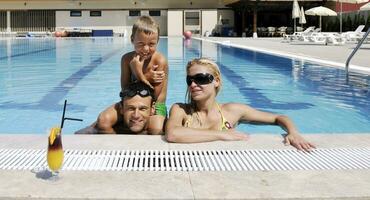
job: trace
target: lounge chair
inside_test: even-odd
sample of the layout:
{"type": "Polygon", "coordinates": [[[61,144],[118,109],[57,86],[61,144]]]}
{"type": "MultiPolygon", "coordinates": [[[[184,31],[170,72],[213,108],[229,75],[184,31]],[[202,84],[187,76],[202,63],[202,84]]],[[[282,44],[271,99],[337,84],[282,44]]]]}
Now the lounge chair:
{"type": "Polygon", "coordinates": [[[359,41],[364,35],[366,33],[361,31],[365,28],[365,25],[359,25],[356,29],[355,31],[348,31],[344,33],[341,34],[342,37],[346,38],[347,41],[351,41],[355,42],[359,41]]]}
{"type": "Polygon", "coordinates": [[[283,41],[281,42],[290,42],[295,40],[299,40],[302,39],[302,36],[307,36],[316,29],[314,28],[316,27],[312,26],[310,27],[309,27],[305,30],[302,32],[294,32],[293,34],[289,35],[284,35],[283,37],[283,41]]]}
{"type": "Polygon", "coordinates": [[[297,40],[296,42],[300,43],[317,44],[327,45],[330,44],[337,45],[341,45],[345,44],[346,40],[337,33],[335,32],[311,32],[311,34],[305,35],[300,36],[297,40]]]}

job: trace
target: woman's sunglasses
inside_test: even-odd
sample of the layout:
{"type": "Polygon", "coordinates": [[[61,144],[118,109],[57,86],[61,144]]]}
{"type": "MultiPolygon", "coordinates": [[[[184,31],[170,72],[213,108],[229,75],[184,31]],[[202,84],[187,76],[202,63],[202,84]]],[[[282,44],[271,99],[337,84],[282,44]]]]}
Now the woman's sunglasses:
{"type": "Polygon", "coordinates": [[[204,85],[209,84],[214,80],[214,76],[208,73],[199,73],[197,74],[196,74],[192,76],[187,76],[186,79],[187,84],[189,87],[192,83],[193,82],[199,85],[204,85]]]}

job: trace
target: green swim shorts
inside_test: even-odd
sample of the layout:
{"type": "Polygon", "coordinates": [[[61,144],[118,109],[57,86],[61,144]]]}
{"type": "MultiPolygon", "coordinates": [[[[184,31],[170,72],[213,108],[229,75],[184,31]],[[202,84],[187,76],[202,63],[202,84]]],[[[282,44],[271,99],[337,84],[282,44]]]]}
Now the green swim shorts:
{"type": "Polygon", "coordinates": [[[160,115],[166,117],[167,115],[167,108],[165,104],[166,103],[155,103],[155,115],[160,115]]]}

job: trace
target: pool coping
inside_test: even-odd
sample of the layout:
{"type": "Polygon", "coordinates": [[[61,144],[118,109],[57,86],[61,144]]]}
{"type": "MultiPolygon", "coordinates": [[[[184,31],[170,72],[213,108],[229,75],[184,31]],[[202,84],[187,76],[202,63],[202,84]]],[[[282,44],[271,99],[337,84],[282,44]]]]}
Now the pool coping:
{"type": "MultiPolygon", "coordinates": [[[[279,51],[271,49],[256,47],[248,46],[244,45],[236,44],[232,42],[226,38],[208,38],[194,37],[194,39],[205,41],[218,44],[225,46],[236,47],[234,48],[244,49],[277,56],[293,59],[305,60],[318,64],[322,64],[327,65],[331,67],[337,67],[335,68],[345,69],[345,63],[332,61],[330,60],[326,60],[317,58],[313,58],[308,56],[304,56],[286,52],[282,51],[279,51]]],[[[370,75],[370,69],[369,67],[350,64],[349,67],[349,71],[360,73],[362,73],[370,75]]],[[[243,40],[243,38],[235,38],[238,39],[243,40]]],[[[265,40],[260,38],[261,42],[265,40]]]]}
{"type": "MultiPolygon", "coordinates": [[[[154,172],[76,171],[62,171],[60,180],[53,182],[41,178],[31,171],[20,171],[0,170],[0,176],[4,181],[0,182],[0,198],[18,199],[27,198],[94,199],[217,199],[349,199],[369,199],[368,180],[370,180],[370,170],[322,170],[288,171],[250,171],[228,172],[154,172]]],[[[236,150],[247,149],[293,149],[293,147],[282,145],[283,137],[279,134],[252,134],[250,141],[225,142],[221,141],[195,144],[176,144],[166,142],[162,136],[134,135],[63,135],[63,141],[64,149],[90,149],[159,150],[201,150],[232,149],[236,150]]],[[[362,134],[304,134],[306,139],[316,144],[320,148],[370,148],[370,133],[362,134]]],[[[45,134],[41,135],[19,134],[20,135],[2,134],[0,138],[0,149],[9,148],[44,149],[46,145],[47,138],[45,134]]]]}

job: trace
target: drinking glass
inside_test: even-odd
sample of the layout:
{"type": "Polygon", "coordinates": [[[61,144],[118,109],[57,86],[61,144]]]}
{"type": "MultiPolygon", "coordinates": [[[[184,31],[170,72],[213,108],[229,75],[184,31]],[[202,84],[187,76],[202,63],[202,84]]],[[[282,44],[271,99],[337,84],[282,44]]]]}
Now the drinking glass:
{"type": "Polygon", "coordinates": [[[61,128],[57,127],[53,127],[50,132],[48,139],[47,159],[47,162],[52,174],[51,177],[54,177],[54,179],[58,179],[59,178],[58,174],[61,167],[62,167],[64,156],[61,137],[61,128]]]}

